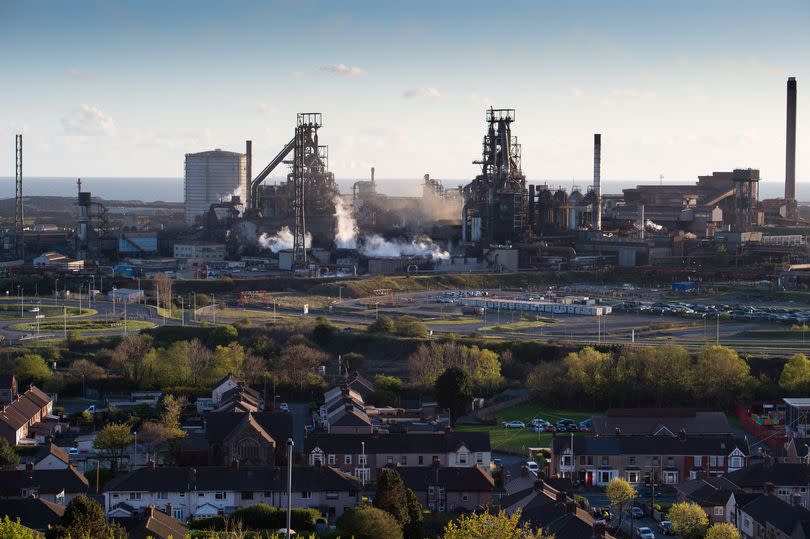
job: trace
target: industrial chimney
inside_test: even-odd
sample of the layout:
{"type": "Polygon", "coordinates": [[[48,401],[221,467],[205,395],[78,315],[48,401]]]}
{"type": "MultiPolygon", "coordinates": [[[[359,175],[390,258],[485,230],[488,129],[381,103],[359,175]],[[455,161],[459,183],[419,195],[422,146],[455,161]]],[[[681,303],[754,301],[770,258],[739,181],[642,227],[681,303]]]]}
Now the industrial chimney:
{"type": "Polygon", "coordinates": [[[601,218],[602,210],[601,187],[601,134],[594,134],[594,174],[593,187],[596,198],[596,203],[593,218],[593,225],[597,230],[601,230],[602,225],[601,218]]]}
{"type": "Polygon", "coordinates": [[[247,181],[246,185],[245,202],[245,208],[250,208],[252,203],[251,199],[252,183],[253,178],[252,175],[252,140],[246,140],[246,175],[247,181]]]}
{"type": "Polygon", "coordinates": [[[795,159],[796,137],[796,115],[797,87],[795,77],[789,77],[787,83],[787,108],[786,131],[786,159],[785,182],[785,200],[792,201],[796,199],[795,185],[795,159]]]}

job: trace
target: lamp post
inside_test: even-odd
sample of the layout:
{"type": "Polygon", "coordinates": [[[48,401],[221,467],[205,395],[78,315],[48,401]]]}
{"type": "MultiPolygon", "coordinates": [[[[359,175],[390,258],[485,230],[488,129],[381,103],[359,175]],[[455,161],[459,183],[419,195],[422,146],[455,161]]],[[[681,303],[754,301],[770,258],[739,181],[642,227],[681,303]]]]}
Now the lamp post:
{"type": "Polygon", "coordinates": [[[292,485],[292,465],[293,449],[294,443],[292,438],[288,438],[287,440],[288,456],[288,462],[287,501],[286,529],[285,531],[286,539],[290,539],[291,535],[291,519],[292,503],[291,499],[292,485]]]}
{"type": "Polygon", "coordinates": [[[361,481],[363,490],[365,486],[365,475],[366,466],[365,447],[365,443],[363,440],[361,443],[361,466],[362,464],[361,473],[361,481]]]}
{"type": "Polygon", "coordinates": [[[54,304],[58,306],[58,285],[59,277],[55,278],[54,291],[54,304]]]}
{"type": "Polygon", "coordinates": [[[178,295],[178,299],[180,300],[181,306],[181,326],[185,326],[185,318],[184,303],[184,299],[182,295],[178,295]]]}
{"type": "Polygon", "coordinates": [[[18,295],[20,300],[20,318],[24,318],[23,311],[23,300],[21,284],[17,286],[18,291],[18,295]]]}

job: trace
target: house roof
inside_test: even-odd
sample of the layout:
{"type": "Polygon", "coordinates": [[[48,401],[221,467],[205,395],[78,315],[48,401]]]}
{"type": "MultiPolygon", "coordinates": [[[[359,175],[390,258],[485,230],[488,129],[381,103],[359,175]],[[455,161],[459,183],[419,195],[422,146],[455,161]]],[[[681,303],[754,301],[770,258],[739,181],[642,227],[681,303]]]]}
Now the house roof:
{"type": "Polygon", "coordinates": [[[58,524],[60,517],[64,514],[65,506],[47,501],[40,498],[18,498],[16,499],[4,499],[0,505],[0,520],[7,515],[11,521],[19,520],[20,524],[36,531],[44,532],[51,526],[58,524]]]}
{"type": "Polygon", "coordinates": [[[494,490],[494,479],[479,465],[472,467],[444,467],[432,466],[398,467],[393,468],[398,472],[406,486],[415,491],[426,491],[430,485],[442,485],[447,491],[464,492],[490,492],[494,490]]]}
{"type": "Polygon", "coordinates": [[[769,523],[781,531],[787,534],[791,534],[797,522],[810,521],[810,512],[803,507],[789,504],[773,494],[760,496],[741,507],[741,511],[747,514],[756,521],[762,523],[769,523]]]}
{"type": "MultiPolygon", "coordinates": [[[[142,468],[110,481],[104,488],[105,492],[136,491],[148,492],[169,491],[178,492],[201,491],[281,491],[286,489],[287,480],[286,469],[274,467],[206,467],[195,468],[183,467],[172,467],[142,468]]],[[[340,491],[357,489],[360,484],[359,480],[348,474],[330,467],[321,466],[293,467],[293,489],[315,491],[340,491]]]]}
{"type": "Polygon", "coordinates": [[[719,411],[699,411],[692,409],[675,408],[653,409],[648,408],[628,409],[615,408],[608,410],[604,415],[596,415],[592,417],[592,426],[594,434],[611,436],[615,434],[617,427],[625,435],[650,435],[655,434],[664,428],[674,435],[683,430],[692,435],[729,435],[733,433],[725,414],[719,411]]]}
{"type": "Polygon", "coordinates": [[[29,489],[36,488],[40,494],[55,494],[60,492],[64,489],[66,493],[87,493],[89,484],[88,480],[73,466],[64,469],[22,470],[8,470],[0,471],[0,497],[20,497],[22,489],[29,489]]]}
{"type": "Polygon", "coordinates": [[[185,524],[153,506],[149,506],[146,510],[143,516],[118,520],[126,529],[129,539],[145,539],[149,538],[160,539],[181,539],[187,537],[189,533],[189,527],[185,524]]]}
{"type": "Polygon", "coordinates": [[[252,422],[263,430],[276,441],[285,440],[293,436],[293,427],[292,414],[284,412],[209,412],[204,414],[205,428],[205,435],[208,442],[221,442],[243,422],[249,417],[252,422]]]}
{"type": "Polygon", "coordinates": [[[52,455],[67,465],[70,463],[70,459],[67,453],[53,443],[51,443],[39,447],[33,456],[32,461],[37,463],[49,456],[52,455]]]}
{"type": "Polygon", "coordinates": [[[771,464],[758,463],[736,471],[726,474],[724,478],[740,488],[755,488],[764,489],[765,483],[772,483],[777,486],[810,486],[810,469],[807,464],[799,463],[779,463],[775,462],[771,464]]]}
{"type": "Polygon", "coordinates": [[[676,486],[677,491],[690,500],[700,505],[705,507],[725,505],[733,492],[737,487],[722,476],[709,477],[692,480],[680,484],[676,486]]]}
{"type": "Polygon", "coordinates": [[[337,414],[334,418],[329,420],[329,423],[331,427],[338,426],[342,427],[349,426],[368,426],[372,424],[367,414],[361,410],[353,407],[353,408],[345,410],[345,412],[337,414]]]}
{"type": "Polygon", "coordinates": [[[20,394],[0,411],[0,423],[3,423],[15,431],[28,422],[42,410],[47,404],[51,402],[51,398],[39,389],[32,385],[24,393],[20,394]]]}
{"type": "MultiPolygon", "coordinates": [[[[683,439],[671,436],[623,436],[579,436],[573,438],[573,450],[575,455],[618,455],[622,454],[639,455],[728,455],[736,449],[740,449],[744,455],[748,454],[747,444],[741,439],[731,436],[693,437],[688,436],[683,439]]],[[[555,453],[560,453],[571,448],[571,438],[567,436],[555,436],[552,441],[552,446],[555,453]]]]}
{"type": "Polygon", "coordinates": [[[440,432],[396,433],[342,434],[320,433],[309,436],[304,443],[307,453],[318,447],[326,454],[359,454],[361,450],[361,442],[365,442],[365,453],[394,453],[398,454],[407,453],[440,454],[454,451],[463,444],[472,452],[486,452],[491,451],[489,433],[485,431],[467,431],[463,432],[440,432]]]}
{"type": "Polygon", "coordinates": [[[353,388],[358,387],[359,389],[368,393],[375,391],[375,387],[373,383],[357,371],[353,371],[346,381],[346,385],[353,388]]]}

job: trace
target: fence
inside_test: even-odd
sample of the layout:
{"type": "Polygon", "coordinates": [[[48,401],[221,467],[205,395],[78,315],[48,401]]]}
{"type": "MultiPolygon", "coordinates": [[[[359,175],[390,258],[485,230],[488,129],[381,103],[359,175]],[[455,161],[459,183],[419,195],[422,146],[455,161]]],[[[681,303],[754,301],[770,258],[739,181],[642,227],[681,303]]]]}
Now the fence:
{"type": "Polygon", "coordinates": [[[504,401],[479,409],[474,412],[474,416],[479,420],[483,420],[491,418],[498,412],[502,410],[530,400],[531,395],[527,393],[517,397],[504,401]]]}
{"type": "Polygon", "coordinates": [[[735,413],[740,421],[742,428],[747,432],[751,434],[775,451],[782,451],[787,440],[787,436],[784,430],[784,426],[775,426],[775,428],[770,428],[759,424],[751,418],[751,411],[749,407],[737,404],[735,407],[735,413]]]}

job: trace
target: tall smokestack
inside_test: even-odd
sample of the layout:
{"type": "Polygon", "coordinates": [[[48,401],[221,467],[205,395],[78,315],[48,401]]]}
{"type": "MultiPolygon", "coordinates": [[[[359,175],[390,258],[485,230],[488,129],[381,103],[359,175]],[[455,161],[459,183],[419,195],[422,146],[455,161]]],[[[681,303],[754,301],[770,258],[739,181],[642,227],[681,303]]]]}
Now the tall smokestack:
{"type": "Polygon", "coordinates": [[[252,203],[251,199],[252,181],[252,140],[246,140],[246,174],[247,182],[246,186],[245,203],[245,208],[250,208],[252,203]]]}
{"type": "Polygon", "coordinates": [[[786,159],[785,182],[785,197],[788,201],[795,200],[796,196],[795,187],[795,158],[796,136],[796,116],[797,94],[797,85],[795,77],[789,77],[787,83],[787,108],[786,131],[786,159]]]}
{"type": "Polygon", "coordinates": [[[593,225],[597,230],[601,230],[602,223],[601,220],[602,207],[601,190],[601,134],[594,134],[594,174],[593,187],[596,198],[596,205],[593,217],[593,225]]]}
{"type": "Polygon", "coordinates": [[[371,183],[374,184],[375,180],[375,168],[373,167],[371,167],[371,183]]]}

